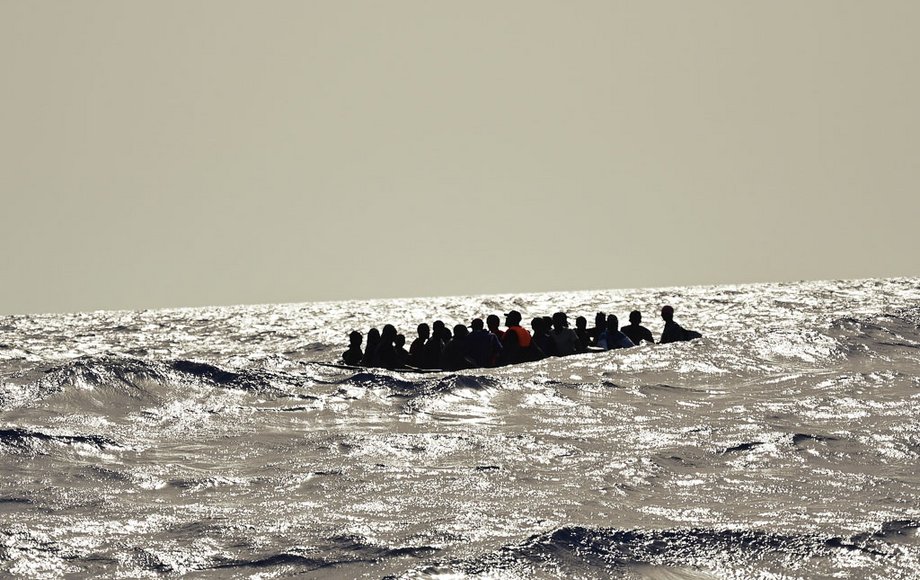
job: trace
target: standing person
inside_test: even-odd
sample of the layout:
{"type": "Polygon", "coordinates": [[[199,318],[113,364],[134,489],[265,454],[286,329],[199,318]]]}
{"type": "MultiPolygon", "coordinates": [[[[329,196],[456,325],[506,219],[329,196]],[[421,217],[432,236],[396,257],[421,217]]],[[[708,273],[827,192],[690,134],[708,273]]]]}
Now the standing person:
{"type": "Polygon", "coordinates": [[[423,368],[424,360],[424,347],[430,335],[430,329],[427,323],[422,323],[418,325],[417,330],[418,337],[411,343],[409,351],[409,360],[410,364],[416,367],[423,368]]]}
{"type": "Polygon", "coordinates": [[[479,317],[471,321],[472,330],[467,338],[468,350],[470,356],[476,362],[478,367],[491,367],[495,365],[500,355],[502,348],[501,344],[497,336],[484,328],[483,320],[479,317]]]}
{"type": "Polygon", "coordinates": [[[368,367],[373,366],[374,355],[380,339],[380,332],[375,328],[371,328],[367,334],[367,338],[366,349],[359,365],[368,367]]]}
{"type": "Polygon", "coordinates": [[[551,335],[556,356],[566,356],[576,354],[580,349],[580,343],[578,335],[568,327],[567,316],[564,312],[557,312],[552,316],[553,328],[551,335]]]}
{"type": "Polygon", "coordinates": [[[505,315],[505,321],[506,329],[502,343],[503,349],[501,362],[504,364],[515,364],[532,360],[532,336],[527,330],[520,326],[522,319],[520,312],[513,310],[505,315]]]}
{"type": "Polygon", "coordinates": [[[660,340],[660,344],[682,341],[687,341],[703,337],[700,333],[690,330],[686,330],[677,323],[673,321],[674,309],[669,305],[662,307],[661,316],[665,322],[665,326],[660,340]]]}
{"type": "Polygon", "coordinates": [[[350,344],[348,349],[342,355],[342,359],[346,365],[354,366],[359,365],[363,357],[363,353],[361,349],[361,345],[363,340],[363,335],[358,331],[352,331],[349,335],[349,340],[350,344]]]}
{"type": "Polygon", "coordinates": [[[634,345],[639,345],[642,340],[652,344],[656,343],[650,330],[641,325],[641,313],[635,310],[630,313],[629,318],[630,324],[622,327],[620,331],[630,338],[634,345]]]}
{"type": "Polygon", "coordinates": [[[606,322],[606,329],[598,340],[598,345],[608,350],[623,348],[627,348],[635,346],[634,344],[625,334],[618,330],[619,325],[617,316],[610,314],[606,322]]]}

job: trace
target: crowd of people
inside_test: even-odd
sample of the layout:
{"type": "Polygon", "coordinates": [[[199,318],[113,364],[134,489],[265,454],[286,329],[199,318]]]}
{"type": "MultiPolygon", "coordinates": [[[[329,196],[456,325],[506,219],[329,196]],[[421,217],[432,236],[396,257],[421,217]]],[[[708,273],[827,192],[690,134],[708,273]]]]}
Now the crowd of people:
{"type": "MultiPolygon", "coordinates": [[[[523,328],[521,312],[513,310],[505,314],[505,330],[501,330],[498,315],[489,315],[484,322],[480,317],[472,320],[469,327],[459,323],[451,329],[438,319],[430,327],[426,322],[418,325],[417,336],[406,350],[406,337],[391,324],[384,325],[382,332],[373,327],[367,333],[366,347],[362,350],[363,335],[357,330],[349,334],[350,347],[341,355],[345,365],[401,369],[429,369],[455,371],[474,368],[493,367],[539,360],[551,356],[566,356],[596,350],[605,350],[634,347],[643,341],[656,344],[651,331],[642,325],[641,313],[635,310],[629,314],[629,324],[620,328],[617,316],[598,311],[593,328],[588,328],[585,316],[576,317],[575,329],[570,329],[566,313],[558,312],[553,315],[533,318],[530,330],[523,328]]],[[[665,324],[659,340],[660,344],[701,338],[701,334],[683,328],[673,320],[674,309],[666,305],[660,312],[665,324]]]]}

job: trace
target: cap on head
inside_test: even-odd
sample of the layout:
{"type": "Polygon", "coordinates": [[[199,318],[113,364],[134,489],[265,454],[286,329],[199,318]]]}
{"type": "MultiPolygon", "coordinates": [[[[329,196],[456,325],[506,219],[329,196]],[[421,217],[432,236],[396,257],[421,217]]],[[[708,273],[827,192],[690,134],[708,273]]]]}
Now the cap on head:
{"type": "Polygon", "coordinates": [[[506,318],[506,322],[512,325],[516,325],[520,323],[522,319],[521,313],[515,310],[511,310],[511,311],[505,314],[506,318]]]}

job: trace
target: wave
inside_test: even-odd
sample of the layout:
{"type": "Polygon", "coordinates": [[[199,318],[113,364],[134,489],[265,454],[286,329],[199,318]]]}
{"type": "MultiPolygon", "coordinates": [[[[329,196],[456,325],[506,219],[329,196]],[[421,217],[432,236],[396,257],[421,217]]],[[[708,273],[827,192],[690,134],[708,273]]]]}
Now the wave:
{"type": "Polygon", "coordinates": [[[313,553],[298,553],[288,551],[249,558],[232,559],[213,564],[210,569],[263,568],[287,568],[297,572],[309,572],[332,569],[357,564],[379,564],[384,561],[396,558],[423,558],[438,553],[440,549],[428,545],[392,547],[383,545],[374,545],[355,535],[341,535],[330,537],[325,545],[320,547],[313,553]]]}
{"type": "Polygon", "coordinates": [[[114,414],[129,413],[143,406],[159,406],[175,400],[200,396],[208,389],[223,389],[241,391],[268,398],[304,400],[316,398],[304,392],[316,383],[310,375],[297,368],[290,370],[264,368],[250,369],[234,369],[207,362],[182,359],[162,361],[127,357],[102,357],[84,356],[43,370],[39,370],[0,383],[0,410],[54,406],[56,413],[83,412],[114,414]]]}
{"type": "Polygon", "coordinates": [[[839,318],[830,323],[828,333],[833,337],[851,347],[851,352],[860,347],[876,352],[886,353],[894,349],[905,349],[916,350],[920,349],[920,308],[909,308],[867,319],[848,317],[839,318]]]}
{"type": "Polygon", "coordinates": [[[142,389],[150,384],[169,385],[182,385],[194,382],[219,387],[258,392],[288,391],[284,387],[301,386],[303,378],[290,373],[265,370],[228,370],[211,363],[188,360],[159,361],[130,358],[104,357],[82,357],[47,370],[38,382],[43,394],[57,392],[69,386],[89,388],[100,387],[121,387],[129,389],[142,389]]]}
{"type": "Polygon", "coordinates": [[[16,427],[12,428],[0,429],[0,446],[20,452],[41,453],[45,448],[47,443],[51,443],[69,446],[86,445],[99,449],[120,448],[119,444],[105,437],[97,435],[68,435],[52,434],[21,428],[16,427]]]}
{"type": "Polygon", "coordinates": [[[433,376],[436,373],[427,373],[422,375],[402,374],[397,371],[390,371],[382,369],[368,369],[334,381],[333,384],[383,388],[388,389],[397,395],[412,398],[420,396],[428,396],[451,393],[460,390],[483,390],[497,387],[499,382],[496,378],[482,375],[455,373],[433,376]]]}
{"type": "Polygon", "coordinates": [[[594,575],[600,570],[615,572],[648,565],[671,568],[716,569],[725,566],[753,571],[751,563],[756,563],[756,569],[789,570],[790,564],[817,559],[829,559],[846,552],[850,560],[861,557],[874,561],[897,555],[898,549],[890,540],[895,537],[914,533],[920,523],[914,520],[895,520],[884,524],[876,531],[849,537],[773,532],[758,529],[704,528],[641,530],[596,529],[577,526],[565,526],[546,533],[536,535],[519,544],[506,546],[497,551],[472,559],[449,563],[448,567],[470,574],[492,574],[516,571],[524,574],[547,573],[552,576],[566,577],[592,570],[594,575]]]}

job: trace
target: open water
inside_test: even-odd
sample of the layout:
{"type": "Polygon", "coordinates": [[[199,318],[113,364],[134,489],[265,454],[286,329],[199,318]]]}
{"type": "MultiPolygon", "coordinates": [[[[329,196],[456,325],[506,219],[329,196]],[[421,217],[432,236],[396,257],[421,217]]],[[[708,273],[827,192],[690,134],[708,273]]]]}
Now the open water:
{"type": "Polygon", "coordinates": [[[920,578],[920,278],[472,297],[393,300],[1,317],[0,338],[0,576],[63,578],[225,577],[774,578],[920,578]],[[314,363],[338,359],[349,331],[394,322],[404,332],[436,317],[452,324],[516,307],[528,319],[562,309],[574,316],[641,309],[654,334],[662,329],[654,314],[665,302],[675,306],[677,321],[706,335],[703,340],[560,358],[500,369],[428,374],[334,369],[314,363]]]}

